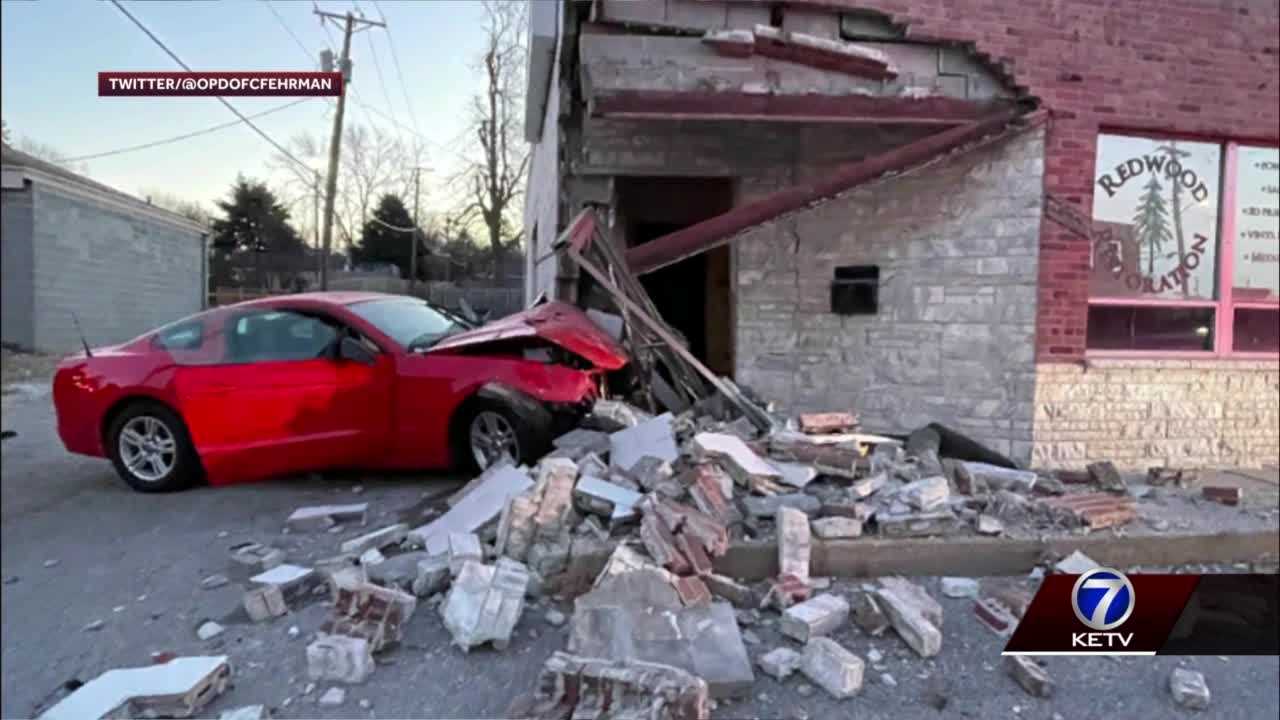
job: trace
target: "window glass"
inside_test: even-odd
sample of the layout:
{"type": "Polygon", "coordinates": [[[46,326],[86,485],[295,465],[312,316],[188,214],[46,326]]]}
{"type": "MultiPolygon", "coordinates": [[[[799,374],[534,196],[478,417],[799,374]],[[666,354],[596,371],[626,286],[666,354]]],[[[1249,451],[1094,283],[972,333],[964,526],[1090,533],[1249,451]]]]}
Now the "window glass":
{"type": "Polygon", "coordinates": [[[1167,307],[1094,305],[1089,308],[1087,334],[1087,346],[1092,349],[1117,350],[1185,351],[1213,351],[1213,334],[1215,309],[1207,307],[1167,307]]]}
{"type": "Polygon", "coordinates": [[[161,330],[157,335],[155,341],[156,347],[171,351],[190,351],[200,349],[203,339],[203,323],[199,321],[193,321],[172,326],[161,330]]]}
{"type": "Polygon", "coordinates": [[[338,336],[338,328],[331,321],[290,311],[270,310],[241,315],[232,319],[225,338],[227,363],[244,363],[316,359],[330,352],[338,336]]]}
{"type": "Polygon", "coordinates": [[[1280,148],[1240,146],[1237,155],[1234,219],[1235,230],[1233,276],[1233,302],[1275,301],[1280,297],[1280,148]]]}
{"type": "Polygon", "coordinates": [[[469,324],[459,318],[443,312],[423,301],[409,298],[364,301],[350,305],[349,309],[370,323],[408,350],[425,349],[443,338],[470,328],[469,324]]]}
{"type": "Polygon", "coordinates": [[[1221,149],[1217,144],[1114,135],[1098,136],[1092,214],[1094,230],[1090,294],[1094,297],[1126,297],[1150,299],[1215,299],[1216,291],[1221,149]]]}
{"type": "Polygon", "coordinates": [[[1238,308],[1234,311],[1233,326],[1233,350],[1240,352],[1280,352],[1280,310],[1238,308]]]}

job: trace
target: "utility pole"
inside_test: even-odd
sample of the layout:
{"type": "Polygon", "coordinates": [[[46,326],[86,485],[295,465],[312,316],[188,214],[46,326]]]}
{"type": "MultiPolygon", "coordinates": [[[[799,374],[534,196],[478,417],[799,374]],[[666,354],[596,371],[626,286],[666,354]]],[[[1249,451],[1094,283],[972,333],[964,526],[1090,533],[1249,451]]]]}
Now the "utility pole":
{"type": "Polygon", "coordinates": [[[314,175],[313,190],[313,213],[314,219],[313,224],[315,235],[316,250],[319,257],[320,266],[318,269],[320,277],[327,277],[325,268],[327,267],[327,253],[323,251],[322,246],[320,220],[320,196],[321,180],[319,171],[315,171],[314,175]]]}
{"type": "Polygon", "coordinates": [[[409,291],[412,295],[416,282],[418,239],[418,234],[420,226],[419,217],[420,173],[422,167],[414,166],[414,197],[413,220],[413,230],[411,234],[411,245],[409,291]]]}
{"type": "Polygon", "coordinates": [[[342,93],[338,96],[329,151],[328,174],[325,192],[325,205],[322,242],[322,262],[320,278],[321,290],[327,290],[328,275],[327,258],[331,246],[333,218],[343,119],[345,110],[346,86],[351,80],[350,48],[352,34],[358,23],[361,30],[373,26],[385,27],[385,23],[355,17],[349,12],[343,15],[323,12],[316,8],[313,12],[320,17],[321,22],[332,21],[339,24],[343,28],[344,34],[343,45],[338,67],[343,74],[343,82],[342,93]]]}

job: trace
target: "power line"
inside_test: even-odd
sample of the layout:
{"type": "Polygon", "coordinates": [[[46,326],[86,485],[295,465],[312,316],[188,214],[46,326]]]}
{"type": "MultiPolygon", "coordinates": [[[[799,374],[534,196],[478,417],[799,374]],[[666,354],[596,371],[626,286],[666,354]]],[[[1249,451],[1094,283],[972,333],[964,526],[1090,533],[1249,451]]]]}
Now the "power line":
{"type": "MultiPolygon", "coordinates": [[[[243,122],[251,128],[261,137],[274,147],[284,156],[296,164],[310,171],[313,170],[307,164],[301,161],[280,144],[263,131],[241,112],[221,96],[213,96],[218,100],[243,122]]],[[[191,67],[186,64],[140,21],[125,9],[118,0],[111,0],[112,4],[123,14],[128,18],[179,65],[189,72],[194,72],[191,67]]]]}
{"type": "Polygon", "coordinates": [[[293,31],[289,25],[284,20],[269,0],[264,0],[263,4],[268,8],[275,18],[278,23],[288,34],[307,57],[309,61],[315,62],[318,67],[318,62],[312,53],[293,31]]]}
{"type": "MultiPolygon", "coordinates": [[[[395,48],[390,29],[388,24],[385,30],[389,46],[406,105],[407,110],[415,130],[420,135],[420,126],[413,108],[398,58],[398,54],[395,48]]],[[[374,7],[379,14],[381,20],[385,23],[386,19],[384,14],[377,0],[372,0],[374,7]]]]}
{"type": "MultiPolygon", "coordinates": [[[[373,61],[377,77],[387,105],[388,112],[394,117],[395,111],[380,65],[377,52],[371,35],[367,35],[366,37],[373,61]]],[[[362,18],[364,14],[357,0],[353,0],[353,6],[362,18]]],[[[385,24],[385,17],[381,20],[385,24]]]]}
{"type": "MultiPolygon", "coordinates": [[[[160,140],[98,153],[69,158],[66,162],[78,162],[112,156],[165,145],[210,133],[242,124],[245,120],[235,120],[160,140]]],[[[248,116],[249,119],[260,118],[315,99],[311,97],[307,97],[248,116]]]]}

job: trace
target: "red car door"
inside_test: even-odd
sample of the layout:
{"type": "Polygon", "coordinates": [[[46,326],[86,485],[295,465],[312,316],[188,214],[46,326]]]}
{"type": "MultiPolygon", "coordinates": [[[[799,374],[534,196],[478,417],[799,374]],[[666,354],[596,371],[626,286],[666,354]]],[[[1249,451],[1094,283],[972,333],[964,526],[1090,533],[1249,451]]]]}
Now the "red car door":
{"type": "Polygon", "coordinates": [[[390,419],[390,393],[394,371],[391,357],[377,352],[372,365],[334,358],[332,349],[346,328],[329,317],[285,308],[267,307],[229,313],[221,327],[224,349],[221,363],[179,368],[175,385],[192,438],[212,484],[222,484],[314,470],[367,465],[384,450],[390,419]]]}

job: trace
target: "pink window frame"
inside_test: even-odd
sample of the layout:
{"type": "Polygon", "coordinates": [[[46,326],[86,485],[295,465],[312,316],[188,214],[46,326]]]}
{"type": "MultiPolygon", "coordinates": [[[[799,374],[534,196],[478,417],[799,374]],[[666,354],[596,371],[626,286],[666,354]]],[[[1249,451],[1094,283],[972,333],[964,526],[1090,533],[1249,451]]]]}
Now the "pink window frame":
{"type": "MultiPolygon", "coordinates": [[[[1226,358],[1243,360],[1274,359],[1280,357],[1280,352],[1234,352],[1234,314],[1236,309],[1253,309],[1280,310],[1280,300],[1259,302],[1233,302],[1235,249],[1235,235],[1238,151],[1241,145],[1268,147],[1266,143],[1225,142],[1220,209],[1219,245],[1217,250],[1219,299],[1213,300],[1175,300],[1136,298],[1089,298],[1088,306],[1168,307],[1179,308],[1210,307],[1215,309],[1214,349],[1210,351],[1124,350],[1086,349],[1086,358],[1141,358],[1208,359],[1226,358]]],[[[1147,133],[1132,133],[1139,136],[1147,133]]]]}

